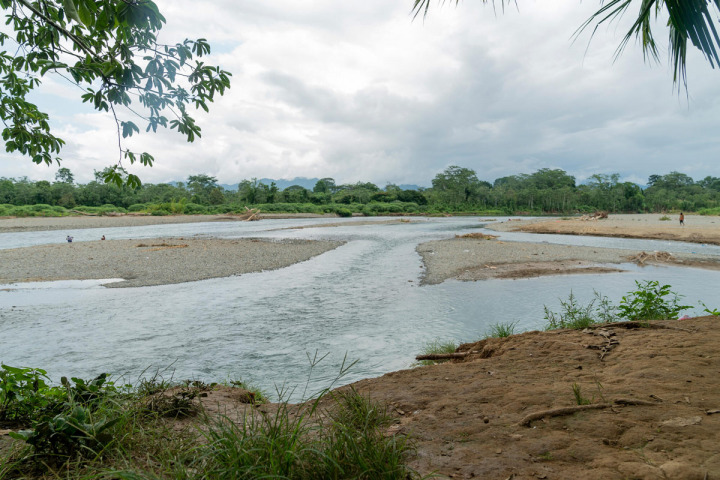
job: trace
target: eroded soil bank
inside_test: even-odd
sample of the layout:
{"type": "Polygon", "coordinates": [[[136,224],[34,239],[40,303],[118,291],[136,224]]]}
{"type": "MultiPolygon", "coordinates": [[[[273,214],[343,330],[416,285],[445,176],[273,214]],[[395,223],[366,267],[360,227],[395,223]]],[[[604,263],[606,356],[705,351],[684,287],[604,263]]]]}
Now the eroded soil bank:
{"type": "Polygon", "coordinates": [[[716,385],[720,369],[720,330],[718,317],[703,317],[691,320],[655,322],[644,328],[625,328],[621,325],[584,331],[529,332],[504,339],[491,339],[461,346],[458,351],[473,352],[464,360],[391,373],[379,378],[360,381],[353,386],[366,395],[391,405],[398,422],[390,431],[409,435],[417,441],[417,455],[410,463],[422,473],[436,472],[451,478],[524,479],[720,479],[720,388],[716,385]],[[573,391],[574,384],[590,406],[580,410],[573,391]],[[537,412],[549,412],[535,420],[525,421],[537,412]]]}

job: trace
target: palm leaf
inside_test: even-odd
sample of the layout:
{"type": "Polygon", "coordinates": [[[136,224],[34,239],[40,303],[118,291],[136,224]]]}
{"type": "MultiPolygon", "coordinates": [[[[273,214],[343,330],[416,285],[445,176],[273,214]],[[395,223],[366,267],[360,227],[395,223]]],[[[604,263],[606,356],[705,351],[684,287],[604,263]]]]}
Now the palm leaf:
{"type": "MultiPolygon", "coordinates": [[[[688,39],[700,50],[713,68],[720,65],[720,37],[718,33],[708,5],[720,11],[720,0],[640,0],[640,9],[636,20],[621,41],[616,52],[616,56],[621,53],[633,37],[640,38],[645,58],[650,57],[657,60],[659,56],[652,30],[653,10],[656,18],[663,9],[667,10],[669,35],[669,57],[674,70],[674,81],[682,80],[686,85],[686,60],[688,39]]],[[[634,0],[609,0],[577,30],[576,34],[595,24],[592,34],[593,36],[600,25],[621,17],[632,4],[634,0]]]]}

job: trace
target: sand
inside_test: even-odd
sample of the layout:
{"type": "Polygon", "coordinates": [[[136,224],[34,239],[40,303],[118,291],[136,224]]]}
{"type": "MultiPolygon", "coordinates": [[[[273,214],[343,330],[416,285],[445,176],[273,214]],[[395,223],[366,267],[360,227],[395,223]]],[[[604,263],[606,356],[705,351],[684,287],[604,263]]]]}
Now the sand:
{"type": "Polygon", "coordinates": [[[611,214],[608,219],[584,221],[576,217],[566,217],[545,219],[510,221],[493,225],[488,228],[500,231],[520,231],[532,233],[583,235],[656,239],[669,240],[720,245],[720,218],[715,216],[685,215],[685,225],[681,226],[677,215],[649,214],[621,215],[611,214]],[[671,220],[660,220],[668,216],[671,220]]]}

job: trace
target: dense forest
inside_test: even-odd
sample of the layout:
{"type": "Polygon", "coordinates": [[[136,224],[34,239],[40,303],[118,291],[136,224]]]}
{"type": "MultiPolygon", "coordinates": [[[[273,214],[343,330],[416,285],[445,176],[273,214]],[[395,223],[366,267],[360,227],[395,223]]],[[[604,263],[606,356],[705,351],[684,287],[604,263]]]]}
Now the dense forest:
{"type": "Polygon", "coordinates": [[[86,184],[75,184],[72,172],[66,168],[59,168],[54,182],[0,178],[0,216],[65,215],[73,210],[92,213],[121,212],[146,212],[154,215],[227,213],[244,211],[246,206],[258,208],[265,212],[335,213],[342,216],[358,213],[370,215],[429,213],[550,214],[567,214],[599,211],[635,213],[681,211],[720,215],[720,178],[708,176],[696,181],[684,173],[674,172],[663,175],[651,175],[645,188],[630,182],[620,182],[618,174],[595,174],[582,184],[577,184],[574,177],[559,169],[541,169],[534,173],[508,176],[489,181],[480,180],[473,170],[452,165],[432,180],[432,187],[406,191],[392,184],[380,187],[370,182],[338,185],[332,178],[321,178],[311,190],[296,184],[281,190],[272,182],[268,185],[253,179],[241,181],[237,189],[230,191],[219,186],[216,178],[205,174],[190,175],[185,183],[163,184],[145,184],[137,188],[102,182],[103,172],[95,172],[96,179],[86,184]]]}

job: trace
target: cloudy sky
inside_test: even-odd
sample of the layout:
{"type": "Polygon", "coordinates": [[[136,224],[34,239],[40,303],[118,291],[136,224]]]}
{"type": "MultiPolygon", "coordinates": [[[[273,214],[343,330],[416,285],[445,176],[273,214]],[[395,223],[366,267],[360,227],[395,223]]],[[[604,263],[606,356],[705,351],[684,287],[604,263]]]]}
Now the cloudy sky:
{"type": "MultiPolygon", "coordinates": [[[[581,181],[594,173],[619,173],[622,179],[644,184],[648,176],[678,170],[696,179],[720,175],[720,70],[713,70],[696,50],[688,52],[688,95],[674,87],[665,54],[662,20],[656,30],[663,56],[660,64],[646,63],[634,40],[616,61],[614,53],[635,12],[608,27],[600,27],[591,42],[589,30],[573,41],[575,30],[600,6],[598,0],[521,1],[503,12],[477,1],[433,5],[427,19],[411,19],[412,0],[364,0],[355,2],[331,0],[214,0],[210,3],[186,0],[155,0],[168,21],[160,39],[165,43],[204,36],[214,47],[210,61],[233,73],[231,90],[213,104],[209,115],[197,115],[204,137],[190,145],[174,132],[140,135],[127,144],[132,150],[152,152],[157,160],[154,167],[129,168],[148,184],[183,179],[198,172],[215,176],[224,184],[252,178],[334,177],[338,183],[363,182],[429,185],[432,178],[451,164],[469,167],[485,180],[547,168],[562,168],[581,181]]],[[[36,102],[51,115],[57,134],[67,141],[62,165],[71,169],[81,184],[118,158],[113,119],[80,105],[80,90],[61,79],[46,78],[36,102]]],[[[27,159],[1,153],[0,176],[52,180],[58,167],[36,166],[27,159]]]]}

